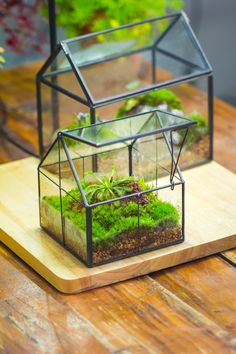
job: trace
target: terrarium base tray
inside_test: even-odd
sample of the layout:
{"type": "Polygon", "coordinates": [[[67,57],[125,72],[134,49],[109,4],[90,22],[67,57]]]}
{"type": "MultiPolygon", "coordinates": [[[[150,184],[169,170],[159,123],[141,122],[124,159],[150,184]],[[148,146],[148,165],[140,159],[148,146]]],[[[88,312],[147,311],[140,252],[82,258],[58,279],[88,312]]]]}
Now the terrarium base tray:
{"type": "Polygon", "coordinates": [[[28,158],[0,166],[0,240],[57,289],[65,293],[75,293],[117,282],[193,260],[231,248],[236,247],[236,193],[234,193],[236,184],[236,176],[215,162],[211,162],[184,172],[186,182],[186,241],[179,244],[93,268],[88,268],[39,228],[37,185],[37,177],[36,168],[38,163],[37,159],[28,158]]]}

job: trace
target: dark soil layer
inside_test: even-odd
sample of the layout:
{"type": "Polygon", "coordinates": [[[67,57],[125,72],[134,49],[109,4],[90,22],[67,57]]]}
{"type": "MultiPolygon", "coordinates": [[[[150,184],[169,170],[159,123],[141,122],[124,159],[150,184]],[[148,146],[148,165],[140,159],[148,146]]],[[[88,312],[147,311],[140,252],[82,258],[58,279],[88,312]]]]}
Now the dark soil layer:
{"type": "Polygon", "coordinates": [[[132,253],[138,253],[144,251],[145,249],[157,247],[163,244],[170,243],[176,241],[180,241],[182,236],[182,232],[181,227],[177,226],[171,228],[161,227],[157,227],[156,231],[151,231],[146,228],[132,229],[119,235],[119,239],[117,242],[105,244],[104,243],[94,246],[93,255],[93,262],[98,263],[118,257],[125,256],[132,256],[132,253]]]}

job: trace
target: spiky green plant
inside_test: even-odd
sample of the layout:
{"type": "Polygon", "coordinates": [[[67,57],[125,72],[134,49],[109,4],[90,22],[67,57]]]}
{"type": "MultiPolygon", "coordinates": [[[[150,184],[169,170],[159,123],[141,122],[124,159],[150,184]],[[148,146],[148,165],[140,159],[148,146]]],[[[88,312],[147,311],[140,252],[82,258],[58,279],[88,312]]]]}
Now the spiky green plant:
{"type": "Polygon", "coordinates": [[[110,177],[104,176],[101,178],[95,173],[89,174],[94,177],[98,181],[95,183],[89,184],[85,190],[85,194],[87,199],[89,203],[94,203],[123,196],[128,194],[132,192],[132,187],[130,183],[134,180],[134,177],[128,176],[130,177],[123,177],[115,176],[115,169],[113,168],[110,177]]]}

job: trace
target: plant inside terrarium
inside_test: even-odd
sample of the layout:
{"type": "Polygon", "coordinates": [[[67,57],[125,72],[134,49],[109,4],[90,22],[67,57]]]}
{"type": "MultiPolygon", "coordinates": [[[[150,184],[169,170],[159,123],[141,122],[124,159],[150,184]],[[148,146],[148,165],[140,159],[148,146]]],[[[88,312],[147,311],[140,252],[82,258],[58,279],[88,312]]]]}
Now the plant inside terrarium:
{"type": "MultiPolygon", "coordinates": [[[[158,109],[162,111],[169,112],[174,115],[173,120],[175,119],[174,116],[181,116],[196,121],[196,124],[189,128],[187,137],[184,144],[183,151],[180,162],[182,167],[201,160],[203,161],[209,158],[209,146],[210,142],[209,137],[209,127],[207,119],[203,115],[196,111],[190,113],[186,113],[186,108],[179,96],[170,90],[165,89],[155,91],[136,97],[126,100],[117,111],[116,118],[121,118],[125,116],[130,116],[134,114],[148,112],[154,109],[158,109]]],[[[180,147],[184,139],[185,131],[183,130],[173,131],[172,137],[174,146],[180,147]]]]}
{"type": "Polygon", "coordinates": [[[182,110],[182,106],[181,101],[172,91],[165,89],[160,90],[152,92],[126,100],[121,107],[117,110],[116,117],[119,118],[129,115],[138,113],[144,111],[150,111],[150,106],[152,109],[155,107],[163,106],[163,108],[167,108],[165,110],[171,111],[175,109],[182,110]]]}
{"type": "MultiPolygon", "coordinates": [[[[185,110],[180,98],[173,92],[167,89],[164,89],[152,92],[136,97],[125,100],[121,107],[117,111],[115,115],[116,118],[120,118],[140,113],[148,112],[154,109],[158,109],[172,113],[175,115],[184,116],[197,122],[189,131],[185,145],[185,149],[186,149],[208,135],[209,131],[208,123],[206,118],[196,111],[189,114],[185,114],[185,110]]],[[[80,112],[74,118],[72,122],[62,128],[62,130],[67,129],[69,130],[78,128],[82,128],[91,125],[91,120],[90,113],[84,113],[80,112]]],[[[184,131],[179,131],[173,133],[174,145],[178,145],[182,142],[184,131]]],[[[68,146],[74,146],[78,143],[76,140],[68,139],[66,141],[68,146]]],[[[96,117],[96,121],[101,123],[102,119],[97,113],[96,117]]],[[[106,132],[103,128],[103,134],[109,134],[112,138],[112,132],[106,132]]],[[[208,148],[206,148],[207,152],[208,148]]]]}
{"type": "Polygon", "coordinates": [[[115,171],[113,167],[110,177],[104,176],[101,178],[95,173],[90,173],[90,176],[94,177],[96,181],[95,183],[91,183],[86,186],[85,191],[86,196],[87,200],[90,204],[98,203],[98,202],[116,198],[121,197],[132,192],[133,191],[132,187],[133,177],[129,176],[130,177],[118,177],[120,176],[115,177],[115,171]]]}
{"type": "MultiPolygon", "coordinates": [[[[90,173],[87,179],[82,182],[82,187],[86,198],[89,204],[94,204],[107,201],[106,203],[95,206],[92,210],[92,228],[93,254],[95,262],[101,262],[113,257],[118,257],[127,254],[128,251],[137,252],[142,249],[153,247],[163,244],[173,242],[181,238],[182,232],[179,224],[180,220],[180,214],[178,209],[172,203],[162,200],[158,197],[157,191],[144,193],[153,187],[142,179],[132,176],[118,176],[113,168],[110,176],[99,176],[95,173],[90,173]],[[119,200],[113,201],[118,196],[119,200]]],[[[66,230],[66,240],[70,240],[73,245],[70,249],[82,258],[86,258],[86,210],[79,189],[71,189],[60,201],[60,196],[44,196],[41,209],[41,217],[51,221],[51,223],[56,222],[52,217],[56,213],[60,214],[62,204],[64,223],[66,230]],[[77,243],[79,237],[81,242],[77,243]]]]}
{"type": "MultiPolygon", "coordinates": [[[[117,111],[116,118],[120,118],[131,115],[139,113],[147,112],[153,109],[158,109],[172,113],[181,116],[185,116],[191,119],[196,120],[197,124],[192,127],[189,132],[185,146],[185,148],[188,147],[199,140],[203,136],[207,135],[209,130],[208,125],[206,118],[201,115],[197,112],[193,112],[190,114],[185,115],[183,105],[180,99],[176,94],[171,91],[166,89],[156,91],[152,92],[136,97],[126,100],[123,104],[117,111]]],[[[183,135],[183,131],[179,131],[174,133],[174,143],[177,145],[182,142],[183,135]]]]}

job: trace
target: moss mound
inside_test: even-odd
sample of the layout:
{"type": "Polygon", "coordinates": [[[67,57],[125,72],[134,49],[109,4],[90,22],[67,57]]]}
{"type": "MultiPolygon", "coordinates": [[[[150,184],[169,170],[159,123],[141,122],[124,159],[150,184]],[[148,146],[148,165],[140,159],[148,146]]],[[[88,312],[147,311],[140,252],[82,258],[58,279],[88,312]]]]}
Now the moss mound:
{"type": "MultiPolygon", "coordinates": [[[[145,203],[140,205],[134,197],[127,198],[126,201],[118,201],[97,206],[92,209],[92,228],[93,242],[96,244],[114,242],[118,241],[119,234],[139,227],[148,229],[153,231],[158,227],[168,228],[177,226],[179,224],[180,216],[178,209],[170,203],[161,200],[152,192],[146,195],[145,203]]],[[[65,217],[72,221],[74,225],[81,230],[86,231],[86,210],[82,203],[80,193],[78,189],[73,189],[66,195],[62,197],[62,209],[65,217]]],[[[60,196],[46,196],[42,199],[59,212],[61,211],[60,200],[60,196]]],[[[151,188],[141,180],[136,182],[144,191],[151,188]]],[[[86,188],[90,188],[88,184],[84,183],[83,187],[86,195],[86,188]]]]}
{"type": "Polygon", "coordinates": [[[131,113],[135,109],[139,106],[145,105],[153,107],[156,107],[161,104],[166,103],[171,111],[171,109],[176,109],[181,110],[182,108],[181,102],[179,98],[171,91],[166,89],[156,91],[152,92],[133,98],[126,100],[124,103],[117,111],[116,117],[119,118],[123,117],[131,113]]]}

